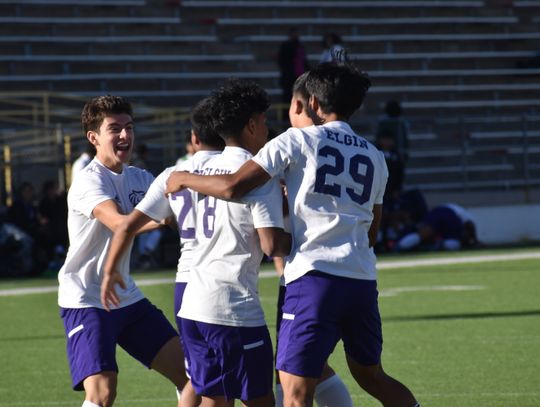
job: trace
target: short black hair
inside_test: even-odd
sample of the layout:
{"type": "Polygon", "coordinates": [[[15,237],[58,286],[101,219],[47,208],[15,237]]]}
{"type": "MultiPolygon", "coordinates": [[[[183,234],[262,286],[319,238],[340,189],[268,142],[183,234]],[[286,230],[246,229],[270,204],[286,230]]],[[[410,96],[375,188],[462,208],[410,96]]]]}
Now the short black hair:
{"type": "Polygon", "coordinates": [[[81,119],[84,132],[93,131],[97,132],[103,122],[104,118],[112,114],[127,114],[133,117],[133,109],[130,103],[124,98],[116,96],[107,95],[105,96],[100,96],[92,99],[86,103],[81,114],[81,119]]]}
{"type": "Polygon", "coordinates": [[[214,91],[212,95],[213,101],[211,111],[211,119],[214,128],[222,138],[226,139],[239,136],[249,120],[254,114],[263,113],[267,111],[270,105],[268,95],[262,87],[254,82],[247,80],[231,78],[225,84],[214,91]]]}
{"type": "Polygon", "coordinates": [[[294,83],[293,88],[293,95],[299,96],[302,100],[302,101],[306,103],[309,101],[310,95],[306,87],[306,82],[309,72],[310,71],[306,71],[297,78],[294,83]]]}
{"type": "Polygon", "coordinates": [[[203,144],[221,149],[224,149],[224,141],[214,129],[211,118],[213,98],[211,97],[206,97],[198,102],[192,109],[190,115],[191,128],[192,130],[203,144]]]}
{"type": "Polygon", "coordinates": [[[306,81],[306,89],[309,95],[316,97],[319,103],[321,110],[325,113],[335,113],[348,119],[362,105],[366,94],[371,85],[368,75],[349,63],[339,65],[332,63],[322,63],[311,70],[307,76],[306,81]]]}

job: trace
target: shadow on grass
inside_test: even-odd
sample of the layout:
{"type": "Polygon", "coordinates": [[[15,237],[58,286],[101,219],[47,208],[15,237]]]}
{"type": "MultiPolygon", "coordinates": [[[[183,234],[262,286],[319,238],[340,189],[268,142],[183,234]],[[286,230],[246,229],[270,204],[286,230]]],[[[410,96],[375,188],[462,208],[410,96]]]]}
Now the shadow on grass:
{"type": "Polygon", "coordinates": [[[491,312],[471,313],[445,314],[446,315],[427,315],[405,316],[395,316],[383,317],[383,322],[387,323],[390,322],[399,322],[422,321],[440,321],[445,320],[468,319],[485,319],[498,318],[519,317],[536,316],[540,315],[540,310],[528,310],[526,311],[491,312]]]}

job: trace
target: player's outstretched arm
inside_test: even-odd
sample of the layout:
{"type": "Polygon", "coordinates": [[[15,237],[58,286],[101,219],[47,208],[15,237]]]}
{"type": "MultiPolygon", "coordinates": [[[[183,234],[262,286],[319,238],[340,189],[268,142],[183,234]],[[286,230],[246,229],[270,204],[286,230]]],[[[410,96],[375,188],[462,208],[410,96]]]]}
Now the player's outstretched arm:
{"type": "Polygon", "coordinates": [[[369,243],[369,247],[373,247],[377,241],[377,237],[382,217],[382,204],[375,204],[373,208],[373,219],[370,228],[368,232],[369,243]]]}
{"type": "MultiPolygon", "coordinates": [[[[117,204],[112,200],[107,200],[97,205],[93,210],[93,216],[97,218],[100,222],[108,228],[114,233],[119,226],[122,225],[128,215],[120,213],[117,204]]],[[[141,225],[137,233],[141,233],[157,229],[163,225],[154,221],[150,218],[147,218],[147,222],[145,224],[141,225]]]]}
{"type": "Polygon", "coordinates": [[[288,256],[290,253],[292,242],[292,235],[279,228],[270,227],[266,228],[257,228],[262,251],[268,256],[275,257],[273,256],[283,257],[288,256]]]}
{"type": "Polygon", "coordinates": [[[203,194],[226,200],[234,200],[240,198],[253,189],[267,182],[271,177],[265,170],[252,160],[249,160],[240,167],[238,171],[232,174],[214,175],[200,175],[184,172],[172,172],[167,181],[166,193],[173,193],[188,188],[203,194]]]}
{"type": "Polygon", "coordinates": [[[130,242],[134,239],[135,235],[149,223],[154,222],[148,216],[135,208],[132,213],[124,217],[122,222],[116,226],[108,253],[104,268],[104,273],[101,288],[101,302],[105,309],[109,311],[111,306],[119,306],[119,299],[115,288],[116,284],[125,289],[125,283],[117,268],[118,263],[123,254],[127,249],[130,242]]]}

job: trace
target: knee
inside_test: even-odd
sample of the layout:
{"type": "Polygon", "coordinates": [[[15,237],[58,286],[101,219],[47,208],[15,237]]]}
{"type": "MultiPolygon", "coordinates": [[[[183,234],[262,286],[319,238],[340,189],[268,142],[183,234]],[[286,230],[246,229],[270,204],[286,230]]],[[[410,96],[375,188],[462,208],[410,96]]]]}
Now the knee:
{"type": "Polygon", "coordinates": [[[349,359],[349,367],[353,376],[359,384],[363,387],[368,386],[370,387],[379,383],[384,380],[386,376],[385,372],[380,364],[374,365],[361,365],[356,363],[352,363],[349,359]]]}
{"type": "Polygon", "coordinates": [[[116,374],[112,372],[107,372],[87,378],[84,382],[84,386],[87,400],[102,407],[111,407],[117,395],[117,385],[116,374]]]}
{"type": "Polygon", "coordinates": [[[107,407],[112,406],[116,397],[116,388],[115,387],[111,388],[102,388],[96,391],[91,391],[86,393],[86,399],[99,406],[103,407],[107,407]]]}

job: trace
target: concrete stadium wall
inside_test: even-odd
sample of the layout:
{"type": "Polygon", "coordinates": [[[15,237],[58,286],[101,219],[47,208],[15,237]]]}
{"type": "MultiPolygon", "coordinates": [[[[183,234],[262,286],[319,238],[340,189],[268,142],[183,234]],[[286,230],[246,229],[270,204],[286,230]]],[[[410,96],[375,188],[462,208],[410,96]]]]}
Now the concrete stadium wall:
{"type": "Polygon", "coordinates": [[[472,207],[467,209],[474,217],[477,228],[478,237],[480,241],[486,244],[498,244],[521,243],[529,241],[540,241],[540,204],[531,204],[529,205],[515,205],[483,207],[472,207]]]}

